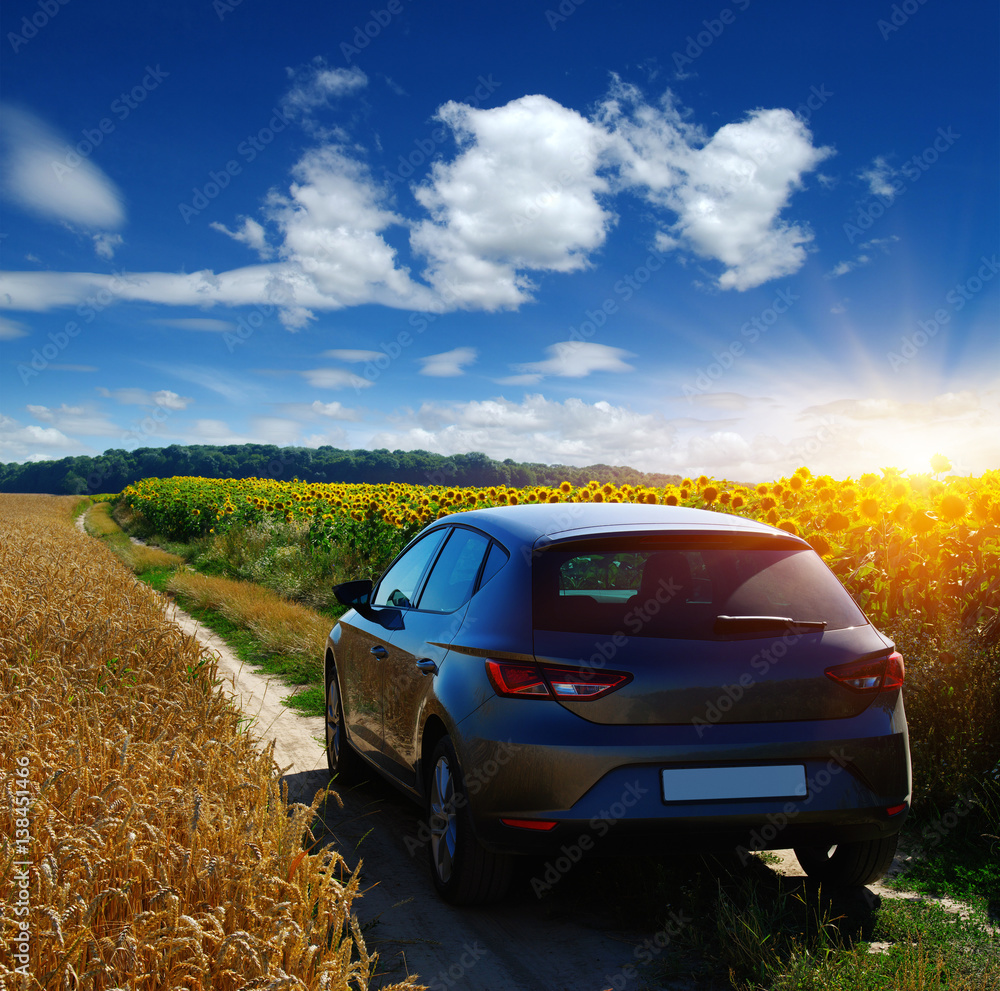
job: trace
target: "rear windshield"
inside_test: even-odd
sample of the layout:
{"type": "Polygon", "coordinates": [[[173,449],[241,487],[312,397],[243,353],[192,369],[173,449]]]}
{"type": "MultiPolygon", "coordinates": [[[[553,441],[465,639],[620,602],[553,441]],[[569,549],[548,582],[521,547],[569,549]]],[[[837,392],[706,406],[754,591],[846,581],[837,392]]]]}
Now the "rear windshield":
{"type": "Polygon", "coordinates": [[[536,556],[533,568],[533,619],[536,630],[699,640],[772,635],[750,625],[741,633],[738,619],[721,629],[717,617],[784,617],[800,623],[823,623],[828,631],[867,624],[864,615],[815,552],[796,546],[700,546],[688,541],[682,546],[651,546],[633,541],[611,546],[605,542],[549,548],[536,556]]]}

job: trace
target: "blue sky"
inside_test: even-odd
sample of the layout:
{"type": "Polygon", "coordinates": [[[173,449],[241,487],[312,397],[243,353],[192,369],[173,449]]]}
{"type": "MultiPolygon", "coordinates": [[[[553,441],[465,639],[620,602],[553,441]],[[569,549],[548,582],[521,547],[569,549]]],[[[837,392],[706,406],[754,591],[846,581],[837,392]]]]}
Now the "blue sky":
{"type": "Polygon", "coordinates": [[[239,443],[484,452],[496,458],[580,465],[599,462],[744,480],[774,479],[802,464],[843,477],[889,465],[920,472],[939,451],[963,474],[1000,467],[1000,347],[998,15],[994,6],[963,0],[786,5],[752,0],[682,4],[572,0],[487,4],[401,0],[283,5],[237,0],[135,4],[102,0],[7,0],[1,22],[0,461],[27,461],[175,443],[239,443]]]}

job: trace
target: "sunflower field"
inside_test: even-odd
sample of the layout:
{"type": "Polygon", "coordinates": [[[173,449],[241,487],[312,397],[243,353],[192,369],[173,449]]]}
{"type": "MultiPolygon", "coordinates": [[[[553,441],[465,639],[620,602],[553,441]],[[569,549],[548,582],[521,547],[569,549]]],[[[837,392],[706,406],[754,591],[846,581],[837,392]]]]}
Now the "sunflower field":
{"type": "MultiPolygon", "coordinates": [[[[221,480],[193,477],[143,480],[124,489],[119,498],[149,532],[174,540],[190,540],[272,522],[301,526],[315,550],[329,549],[343,531],[344,522],[395,530],[401,542],[443,515],[478,508],[538,503],[624,502],[693,507],[737,514],[771,524],[806,539],[844,583],[876,625],[904,615],[931,625],[944,621],[986,633],[988,642],[1000,637],[1000,470],[974,477],[906,475],[893,468],[840,480],[800,467],[789,477],[754,486],[738,485],[702,476],[661,488],[592,482],[578,488],[565,481],[558,486],[462,488],[443,485],[306,483],[255,478],[221,480]]],[[[934,467],[949,469],[943,458],[934,467]]]]}

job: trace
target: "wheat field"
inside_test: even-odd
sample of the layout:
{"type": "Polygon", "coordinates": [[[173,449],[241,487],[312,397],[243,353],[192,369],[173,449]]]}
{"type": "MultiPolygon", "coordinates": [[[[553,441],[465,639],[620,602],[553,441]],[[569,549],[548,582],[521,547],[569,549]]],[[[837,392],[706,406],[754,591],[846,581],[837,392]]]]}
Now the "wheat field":
{"type": "MultiPolygon", "coordinates": [[[[377,968],[351,911],[360,883],[333,849],[317,847],[309,830],[321,794],[311,807],[287,804],[272,753],[241,731],[240,714],[216,684],[214,659],[165,619],[160,601],[100,544],[78,533],[69,522],[73,497],[2,495],[0,501],[0,818],[6,819],[0,842],[0,989],[78,989],[367,989],[377,968]]],[[[392,984],[399,991],[419,986],[392,984]]]]}

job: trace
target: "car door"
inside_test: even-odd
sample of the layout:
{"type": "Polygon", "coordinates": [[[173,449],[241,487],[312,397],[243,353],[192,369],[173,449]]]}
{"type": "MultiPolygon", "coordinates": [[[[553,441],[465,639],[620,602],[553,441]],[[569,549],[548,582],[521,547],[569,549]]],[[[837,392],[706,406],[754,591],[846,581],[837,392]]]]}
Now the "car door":
{"type": "Polygon", "coordinates": [[[338,623],[337,660],[341,678],[345,720],[352,745],[369,759],[381,765],[383,748],[383,703],[386,660],[393,654],[391,639],[437,552],[447,536],[447,527],[430,532],[405,550],[393,563],[373,590],[368,617],[353,610],[338,623]]]}
{"type": "Polygon", "coordinates": [[[419,741],[417,734],[422,706],[433,685],[433,678],[448,652],[447,646],[458,633],[477,585],[490,542],[482,532],[464,526],[456,526],[452,530],[421,588],[415,607],[403,611],[400,628],[392,633],[390,654],[384,659],[383,752],[388,770],[405,786],[417,790],[417,767],[419,756],[419,741]]]}

